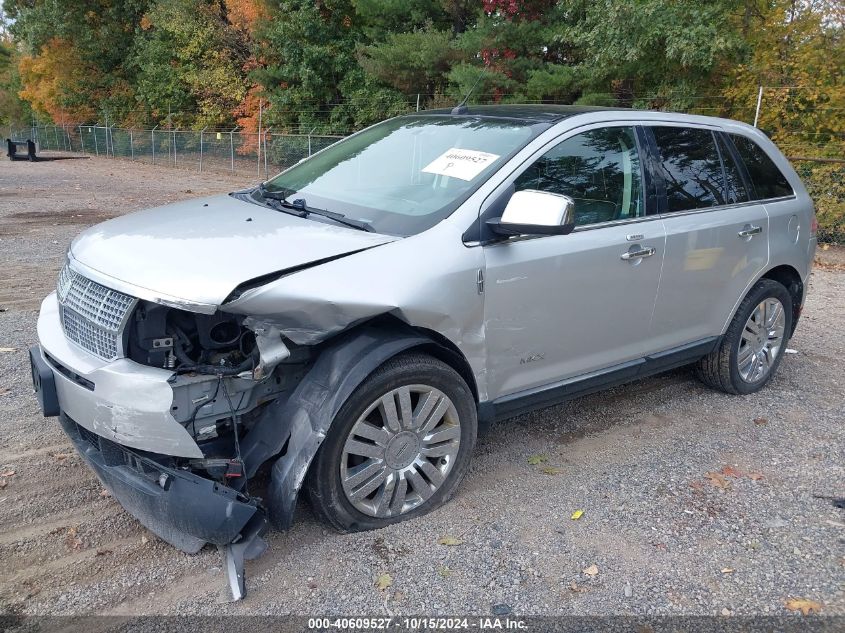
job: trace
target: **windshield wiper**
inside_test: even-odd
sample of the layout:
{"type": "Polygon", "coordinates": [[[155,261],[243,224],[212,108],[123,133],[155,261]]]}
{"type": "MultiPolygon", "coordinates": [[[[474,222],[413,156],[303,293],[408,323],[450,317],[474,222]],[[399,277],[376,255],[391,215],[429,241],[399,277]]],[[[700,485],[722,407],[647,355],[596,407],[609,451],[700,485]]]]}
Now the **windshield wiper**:
{"type": "MultiPolygon", "coordinates": [[[[368,232],[376,232],[374,227],[366,221],[346,217],[344,214],[308,206],[304,199],[297,199],[291,202],[282,191],[269,191],[262,182],[258,187],[258,191],[265,200],[273,202],[273,207],[279,210],[304,218],[311,214],[327,218],[349,227],[368,232]]],[[[291,193],[295,193],[295,191],[287,189],[291,193]]]]}
{"type": "Polygon", "coordinates": [[[297,192],[296,190],[288,188],[283,188],[279,190],[269,190],[264,183],[260,183],[257,188],[257,190],[262,197],[266,199],[279,200],[284,200],[289,196],[297,192]]]}

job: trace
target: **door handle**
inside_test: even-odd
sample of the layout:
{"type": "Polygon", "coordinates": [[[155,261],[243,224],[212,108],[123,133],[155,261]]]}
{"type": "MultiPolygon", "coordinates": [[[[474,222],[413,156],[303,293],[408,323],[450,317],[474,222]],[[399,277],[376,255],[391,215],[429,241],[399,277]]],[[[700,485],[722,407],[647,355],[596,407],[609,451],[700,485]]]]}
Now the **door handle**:
{"type": "Polygon", "coordinates": [[[625,252],[621,255],[621,259],[626,261],[635,259],[639,259],[653,256],[657,250],[652,247],[646,247],[635,250],[630,250],[625,252]]]}
{"type": "Polygon", "coordinates": [[[738,237],[742,238],[751,237],[762,232],[762,227],[760,226],[746,225],[742,230],[738,232],[738,237]]]}

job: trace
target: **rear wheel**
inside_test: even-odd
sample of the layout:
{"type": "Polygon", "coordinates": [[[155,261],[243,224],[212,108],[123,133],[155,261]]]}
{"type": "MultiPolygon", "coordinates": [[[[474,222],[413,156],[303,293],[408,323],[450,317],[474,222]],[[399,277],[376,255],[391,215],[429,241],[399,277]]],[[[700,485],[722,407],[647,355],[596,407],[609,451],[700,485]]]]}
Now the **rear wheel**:
{"type": "Polygon", "coordinates": [[[365,380],[340,410],[310,469],[307,484],[312,507],[323,520],[342,531],[373,529],[424,514],[450,499],[468,467],[477,432],[475,403],[472,393],[460,375],[446,364],[425,354],[413,353],[391,359],[365,380]]]}
{"type": "Polygon", "coordinates": [[[792,299],[786,288],[778,282],[764,278],[756,284],[741,303],[719,347],[698,362],[697,375],[707,385],[731,394],[748,394],[759,390],[771,379],[781,360],[792,324],[792,299]]]}

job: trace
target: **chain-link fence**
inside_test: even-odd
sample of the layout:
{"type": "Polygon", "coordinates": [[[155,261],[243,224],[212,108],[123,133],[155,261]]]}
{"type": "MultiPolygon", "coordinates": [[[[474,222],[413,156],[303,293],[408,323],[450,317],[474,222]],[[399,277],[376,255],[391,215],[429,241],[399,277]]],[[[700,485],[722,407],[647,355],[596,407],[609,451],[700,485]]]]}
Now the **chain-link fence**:
{"type": "MultiPolygon", "coordinates": [[[[254,175],[256,179],[265,179],[343,138],[339,136],[300,134],[278,134],[269,129],[260,133],[242,131],[238,128],[224,129],[182,130],[158,127],[142,129],[83,124],[79,125],[35,125],[8,129],[12,140],[34,140],[38,151],[49,150],[77,152],[89,155],[123,158],[162,166],[245,175],[254,175]]],[[[808,141],[809,136],[799,129],[790,134],[777,136],[776,143],[793,162],[815,203],[819,222],[819,238],[826,242],[845,243],[845,157],[842,153],[841,135],[835,134],[823,141],[808,141]]],[[[708,110],[700,104],[697,109],[708,110]]],[[[758,113],[749,112],[756,118],[758,113]]]]}
{"type": "Polygon", "coordinates": [[[13,140],[34,140],[39,151],[50,150],[76,152],[88,155],[123,158],[151,164],[204,171],[225,172],[236,174],[252,174],[264,179],[338,141],[342,136],[295,134],[278,134],[269,129],[259,133],[233,129],[182,130],[159,128],[141,129],[110,127],[99,125],[34,125],[29,127],[9,128],[9,137],[13,140]]]}

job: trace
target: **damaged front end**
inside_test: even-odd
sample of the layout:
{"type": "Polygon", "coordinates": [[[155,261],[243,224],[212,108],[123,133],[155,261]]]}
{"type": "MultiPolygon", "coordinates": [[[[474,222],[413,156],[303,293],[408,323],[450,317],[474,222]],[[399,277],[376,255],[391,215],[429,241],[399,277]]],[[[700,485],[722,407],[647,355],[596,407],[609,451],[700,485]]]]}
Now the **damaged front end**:
{"type": "Polygon", "coordinates": [[[92,433],[63,413],[60,417],[61,424],[78,451],[117,501],[144,526],[170,544],[188,553],[196,553],[207,543],[216,544],[223,552],[228,587],[232,600],[245,597],[244,561],[261,555],[267,549],[262,537],[267,529],[267,520],[259,499],[180,467],[172,457],[134,451],[92,433]]]}
{"type": "Polygon", "coordinates": [[[241,448],[268,406],[300,382],[310,362],[309,349],[286,345],[277,329],[256,323],[247,326],[245,317],[221,313],[201,314],[127,297],[78,275],[74,281],[82,290],[72,288],[50,295],[43,303],[38,326],[40,345],[31,350],[34,384],[45,415],[58,415],[64,429],[82,456],[122,506],[159,537],[187,553],[197,553],[207,542],[223,548],[229,587],[235,600],[244,596],[243,560],[259,555],[266,548],[261,537],[267,529],[267,509],[261,498],[251,493],[248,482],[262,464],[246,459],[241,448]],[[107,321],[85,310],[95,296],[117,325],[110,330],[107,321]],[[124,306],[127,315],[116,314],[124,306]]]}

